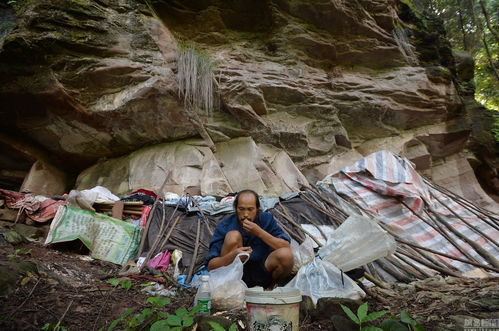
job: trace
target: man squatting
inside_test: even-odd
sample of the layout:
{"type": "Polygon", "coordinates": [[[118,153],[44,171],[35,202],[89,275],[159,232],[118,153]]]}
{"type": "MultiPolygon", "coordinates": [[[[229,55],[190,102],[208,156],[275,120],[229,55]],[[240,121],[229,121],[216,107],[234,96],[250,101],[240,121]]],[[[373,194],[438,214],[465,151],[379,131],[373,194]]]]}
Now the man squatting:
{"type": "MultiPolygon", "coordinates": [[[[235,213],[226,218],[217,225],[211,241],[207,258],[207,266],[209,271],[231,264],[239,253],[245,252],[250,254],[249,259],[244,265],[243,280],[248,287],[259,286],[266,288],[271,288],[279,282],[288,278],[293,266],[293,257],[290,245],[290,237],[278,226],[271,213],[260,211],[260,202],[256,193],[251,190],[244,190],[238,193],[234,201],[234,207],[235,213]]],[[[245,261],[246,256],[240,256],[241,260],[245,261]]]]}

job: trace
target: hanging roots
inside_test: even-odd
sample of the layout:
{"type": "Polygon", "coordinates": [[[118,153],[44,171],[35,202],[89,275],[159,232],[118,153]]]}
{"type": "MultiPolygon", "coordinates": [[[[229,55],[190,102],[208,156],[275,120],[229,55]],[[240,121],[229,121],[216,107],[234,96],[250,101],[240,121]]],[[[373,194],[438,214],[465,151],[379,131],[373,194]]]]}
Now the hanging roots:
{"type": "Polygon", "coordinates": [[[407,35],[407,30],[402,27],[397,27],[391,32],[397,44],[400,51],[409,64],[414,65],[418,65],[417,57],[411,45],[407,35]]]}
{"type": "Polygon", "coordinates": [[[185,106],[191,109],[204,109],[207,115],[211,115],[213,111],[215,102],[214,97],[214,79],[213,63],[211,59],[208,55],[197,50],[190,46],[186,46],[180,45],[177,60],[178,65],[177,78],[179,89],[179,95],[183,96],[185,106]]]}

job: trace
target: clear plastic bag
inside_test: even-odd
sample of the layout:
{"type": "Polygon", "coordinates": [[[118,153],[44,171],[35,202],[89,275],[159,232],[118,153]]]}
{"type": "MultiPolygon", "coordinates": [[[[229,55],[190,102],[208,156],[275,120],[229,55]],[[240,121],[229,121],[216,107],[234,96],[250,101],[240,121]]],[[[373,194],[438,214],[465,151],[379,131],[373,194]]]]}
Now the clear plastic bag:
{"type": "Polygon", "coordinates": [[[296,275],[285,287],[299,288],[302,295],[309,296],[315,305],[320,298],[348,298],[354,300],[359,300],[365,297],[365,292],[351,279],[332,264],[316,257],[312,262],[301,267],[296,275]]]}
{"type": "Polygon", "coordinates": [[[248,253],[239,253],[231,264],[213,270],[209,272],[209,281],[211,292],[212,306],[217,309],[223,310],[238,309],[243,308],[245,299],[245,290],[248,288],[242,279],[243,275],[243,266],[244,264],[239,257],[244,256],[250,257],[248,253]]]}
{"type": "Polygon", "coordinates": [[[291,240],[291,244],[290,244],[294,260],[292,272],[293,274],[297,273],[300,268],[313,260],[315,255],[313,247],[314,243],[311,238],[307,236],[303,243],[299,244],[295,240],[291,240]]]}
{"type": "Polygon", "coordinates": [[[318,254],[322,259],[333,264],[345,272],[356,268],[380,258],[393,254],[396,248],[396,243],[393,237],[380,227],[376,220],[358,215],[352,215],[329,236],[326,245],[319,249],[318,254]]]}

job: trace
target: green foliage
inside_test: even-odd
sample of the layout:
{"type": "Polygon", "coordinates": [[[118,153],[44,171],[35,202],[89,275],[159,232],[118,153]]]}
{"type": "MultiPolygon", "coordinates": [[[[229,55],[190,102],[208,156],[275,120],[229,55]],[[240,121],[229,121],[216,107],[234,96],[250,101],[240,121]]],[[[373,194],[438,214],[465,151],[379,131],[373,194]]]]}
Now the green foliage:
{"type": "Polygon", "coordinates": [[[499,114],[496,115],[498,116],[495,116],[492,132],[493,132],[495,139],[496,142],[499,142],[499,114]]]}
{"type": "Polygon", "coordinates": [[[364,303],[358,307],[357,314],[353,313],[348,307],[341,305],[341,307],[350,319],[359,326],[359,330],[364,331],[424,331],[424,328],[416,321],[410,317],[409,313],[402,311],[400,315],[400,320],[398,320],[396,316],[392,316],[391,318],[383,320],[380,327],[370,325],[366,326],[362,324],[369,322],[371,322],[378,319],[388,313],[388,311],[379,311],[368,314],[368,307],[367,303],[364,303]]]}
{"type": "Polygon", "coordinates": [[[13,253],[8,255],[9,259],[13,260],[21,256],[26,255],[30,255],[31,253],[31,249],[29,249],[22,247],[24,248],[21,248],[15,249],[13,253]]]}
{"type": "Polygon", "coordinates": [[[155,283],[151,281],[152,282],[148,282],[140,284],[138,285],[141,287],[146,287],[154,285],[155,283]]]}
{"type": "Polygon", "coordinates": [[[152,303],[154,306],[159,307],[163,307],[170,303],[172,301],[168,298],[159,296],[161,297],[148,297],[146,301],[149,303],[152,303]]]}
{"type": "Polygon", "coordinates": [[[126,278],[113,278],[106,281],[114,287],[117,287],[121,282],[121,287],[126,290],[129,290],[132,286],[132,282],[130,279],[126,278]]]}
{"type": "Polygon", "coordinates": [[[120,330],[132,331],[139,330],[162,331],[177,331],[186,330],[194,324],[194,315],[199,312],[200,306],[187,309],[182,307],[177,309],[174,314],[164,312],[159,309],[166,307],[171,301],[169,298],[163,297],[148,297],[145,301],[153,306],[145,308],[133,315],[132,314],[134,310],[131,308],[127,309],[120,317],[111,323],[106,331],[110,331],[119,326],[120,326],[120,330]]]}
{"type": "Polygon", "coordinates": [[[41,329],[41,330],[48,331],[68,331],[68,329],[64,327],[59,325],[59,323],[46,323],[41,329]]]}
{"type": "Polygon", "coordinates": [[[350,319],[359,326],[359,330],[364,331],[377,331],[382,329],[372,326],[362,326],[363,323],[370,322],[375,320],[385,315],[389,311],[384,311],[374,312],[368,315],[368,306],[367,302],[359,306],[356,315],[347,307],[341,304],[341,307],[350,319]]]}
{"type": "Polygon", "coordinates": [[[234,323],[230,326],[228,330],[227,330],[217,322],[211,321],[208,322],[208,323],[211,327],[211,331],[237,331],[237,327],[235,323],[234,323]]]}
{"type": "Polygon", "coordinates": [[[2,4],[11,5],[12,5],[16,3],[16,0],[0,0],[0,7],[2,4]]]}
{"type": "Polygon", "coordinates": [[[400,319],[399,321],[395,315],[389,319],[385,319],[380,325],[383,330],[388,331],[424,331],[424,328],[416,321],[410,317],[409,313],[402,311],[400,315],[400,319]]]}
{"type": "Polygon", "coordinates": [[[475,99],[487,108],[494,110],[499,111],[499,42],[498,38],[499,14],[499,1],[495,0],[473,0],[469,1],[461,0],[423,0],[426,6],[432,14],[439,16],[444,22],[448,38],[454,48],[464,50],[472,54],[475,62],[475,73],[474,77],[475,91],[475,99]]]}

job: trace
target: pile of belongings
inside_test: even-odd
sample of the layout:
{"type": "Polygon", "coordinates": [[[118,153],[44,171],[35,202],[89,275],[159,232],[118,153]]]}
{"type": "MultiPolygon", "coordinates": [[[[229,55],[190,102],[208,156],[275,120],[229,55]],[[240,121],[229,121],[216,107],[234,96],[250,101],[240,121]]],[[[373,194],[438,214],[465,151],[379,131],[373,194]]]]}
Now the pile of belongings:
{"type": "MultiPolygon", "coordinates": [[[[262,210],[270,212],[284,231],[290,235],[295,256],[295,277],[287,286],[297,287],[316,302],[320,297],[346,297],[354,299],[363,298],[364,292],[344,273],[356,268],[362,268],[367,278],[373,282],[410,282],[415,279],[424,279],[439,274],[460,277],[468,275],[495,273],[499,271],[498,255],[499,217],[448,191],[418,174],[410,161],[386,151],[378,151],[327,177],[308,189],[276,197],[261,199],[262,210]]],[[[40,198],[0,189],[9,208],[17,208],[35,221],[53,219],[46,244],[77,239],[89,246],[91,256],[120,264],[132,261],[137,273],[149,267],[165,272],[173,266],[182,283],[188,286],[203,270],[204,261],[215,226],[228,214],[233,212],[234,193],[224,197],[179,195],[172,193],[158,195],[146,190],[136,191],[121,199],[101,186],[91,190],[71,191],[68,196],[60,200],[40,198]],[[127,215],[127,222],[120,221],[123,215],[127,215]]]]}

